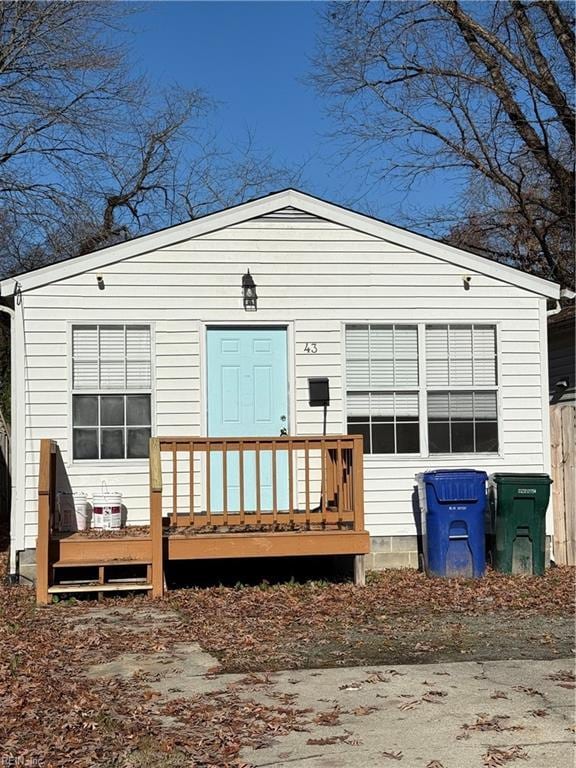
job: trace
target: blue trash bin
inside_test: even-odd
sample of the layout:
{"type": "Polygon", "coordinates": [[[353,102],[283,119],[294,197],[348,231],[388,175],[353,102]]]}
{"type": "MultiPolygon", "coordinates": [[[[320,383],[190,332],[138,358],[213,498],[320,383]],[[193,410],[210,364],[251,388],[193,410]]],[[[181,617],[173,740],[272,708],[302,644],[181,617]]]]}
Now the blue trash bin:
{"type": "Polygon", "coordinates": [[[485,513],[487,501],[486,490],[487,473],[473,469],[430,470],[417,475],[422,522],[423,548],[425,570],[428,575],[444,577],[483,577],[485,570],[485,513]]]}

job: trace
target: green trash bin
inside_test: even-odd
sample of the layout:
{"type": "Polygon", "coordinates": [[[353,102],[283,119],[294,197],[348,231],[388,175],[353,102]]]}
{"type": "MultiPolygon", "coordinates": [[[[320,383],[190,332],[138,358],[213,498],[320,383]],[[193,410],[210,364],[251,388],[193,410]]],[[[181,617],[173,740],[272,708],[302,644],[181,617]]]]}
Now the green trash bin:
{"type": "Polygon", "coordinates": [[[490,513],[492,518],[493,534],[492,559],[495,570],[506,573],[522,573],[542,575],[545,569],[545,516],[549,501],[551,480],[547,474],[496,473],[490,475],[488,488],[490,513]]]}

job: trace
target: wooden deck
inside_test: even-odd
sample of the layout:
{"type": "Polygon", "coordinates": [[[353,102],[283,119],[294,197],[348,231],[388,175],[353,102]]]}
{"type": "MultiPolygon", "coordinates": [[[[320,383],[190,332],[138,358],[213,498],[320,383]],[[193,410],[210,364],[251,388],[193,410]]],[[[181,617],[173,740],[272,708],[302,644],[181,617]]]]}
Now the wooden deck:
{"type": "Polygon", "coordinates": [[[369,551],[369,535],[364,529],[363,502],[363,446],[361,437],[344,435],[321,438],[292,437],[270,438],[153,438],[150,443],[150,525],[107,532],[57,532],[55,514],[56,484],[55,461],[58,448],[53,440],[41,440],[38,507],[39,517],[37,548],[37,603],[46,605],[54,594],[76,591],[66,575],[75,571],[85,571],[88,577],[77,580],[78,592],[139,589],[151,591],[153,597],[161,597],[164,591],[164,563],[175,560],[220,559],[323,555],[355,555],[355,579],[363,583],[363,555],[369,551]],[[261,466],[266,460],[272,473],[267,502],[261,490],[261,466]],[[250,460],[255,468],[256,489],[250,490],[244,467],[250,460]],[[277,479],[282,475],[286,481],[289,509],[279,509],[283,495],[277,479]],[[239,472],[238,495],[232,499],[229,490],[232,470],[239,472]],[[214,508],[214,476],[223,486],[220,508],[214,508]],[[216,473],[206,470],[214,453],[219,455],[221,471],[216,473]],[[141,574],[127,579],[121,573],[140,569],[141,574]],[[255,508],[246,508],[246,497],[255,499],[255,508]]]}

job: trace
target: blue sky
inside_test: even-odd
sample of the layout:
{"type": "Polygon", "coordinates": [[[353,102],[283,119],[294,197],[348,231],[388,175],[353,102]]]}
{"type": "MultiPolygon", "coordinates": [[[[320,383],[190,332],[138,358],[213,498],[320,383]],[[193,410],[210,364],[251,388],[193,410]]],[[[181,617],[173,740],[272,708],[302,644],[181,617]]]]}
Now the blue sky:
{"type": "Polygon", "coordinates": [[[430,180],[407,194],[384,181],[370,188],[366,186],[363,173],[354,160],[342,161],[339,149],[325,138],[335,126],[324,112],[325,103],[304,80],[310,71],[320,25],[318,17],[320,2],[230,2],[214,0],[210,2],[152,2],[131,19],[133,54],[138,66],[155,82],[162,84],[178,83],[186,87],[202,89],[219,104],[216,121],[219,130],[226,139],[240,142],[250,130],[254,133],[257,145],[272,151],[279,162],[298,166],[305,163],[303,188],[313,194],[372,213],[399,224],[404,223],[402,212],[439,204],[450,194],[450,187],[444,184],[440,190],[436,179],[430,180]]]}

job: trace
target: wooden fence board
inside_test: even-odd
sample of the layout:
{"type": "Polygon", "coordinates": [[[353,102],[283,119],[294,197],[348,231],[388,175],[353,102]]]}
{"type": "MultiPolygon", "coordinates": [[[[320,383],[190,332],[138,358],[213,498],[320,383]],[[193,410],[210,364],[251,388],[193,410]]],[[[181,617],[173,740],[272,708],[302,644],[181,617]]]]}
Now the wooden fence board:
{"type": "Polygon", "coordinates": [[[554,520],[554,555],[556,563],[560,565],[576,565],[576,449],[575,445],[576,407],[569,405],[553,405],[551,409],[550,417],[551,427],[552,485],[552,497],[554,520]]]}

